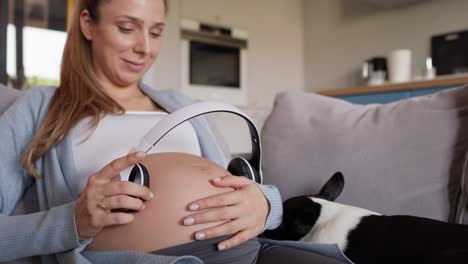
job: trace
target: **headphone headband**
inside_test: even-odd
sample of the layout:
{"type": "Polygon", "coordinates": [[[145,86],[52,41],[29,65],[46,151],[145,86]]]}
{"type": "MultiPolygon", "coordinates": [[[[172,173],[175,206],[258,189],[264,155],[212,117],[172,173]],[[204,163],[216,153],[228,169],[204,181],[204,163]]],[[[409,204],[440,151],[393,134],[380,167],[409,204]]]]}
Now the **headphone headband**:
{"type": "Polygon", "coordinates": [[[248,161],[258,172],[260,179],[264,179],[261,172],[261,147],[259,134],[255,125],[251,119],[240,110],[234,106],[217,102],[198,102],[182,108],[170,114],[154,125],[142,138],[136,148],[136,151],[142,151],[146,153],[150,150],[167,134],[173,129],[179,125],[195,117],[206,114],[218,112],[222,112],[234,114],[243,118],[247,123],[250,131],[252,150],[252,156],[248,161]]]}

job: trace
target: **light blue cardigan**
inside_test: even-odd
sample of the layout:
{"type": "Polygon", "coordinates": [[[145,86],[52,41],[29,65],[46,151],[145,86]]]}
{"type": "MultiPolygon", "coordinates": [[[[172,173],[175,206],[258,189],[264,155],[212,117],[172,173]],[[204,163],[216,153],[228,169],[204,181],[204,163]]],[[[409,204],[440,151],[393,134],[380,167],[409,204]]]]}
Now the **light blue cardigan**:
{"type": "MultiPolygon", "coordinates": [[[[118,251],[91,252],[83,251],[88,241],[78,241],[74,211],[79,192],[77,179],[84,176],[76,174],[72,148],[68,137],[51,149],[37,161],[36,166],[43,178],[38,181],[22,169],[18,159],[42,123],[55,88],[49,87],[38,87],[30,90],[0,117],[0,262],[7,261],[23,257],[41,255],[41,263],[202,263],[198,258],[189,256],[184,257],[160,256],[142,253],[118,251]],[[24,215],[10,215],[26,190],[28,190],[27,201],[24,215]]],[[[228,161],[206,119],[199,118],[191,120],[199,139],[203,156],[225,167],[228,161]]],[[[141,90],[170,113],[192,103],[191,99],[174,90],[156,91],[141,83],[141,90]]],[[[272,229],[280,225],[282,214],[281,196],[274,186],[259,185],[270,204],[271,208],[265,228],[272,229]]],[[[322,246],[318,246],[318,251],[328,253],[337,257],[336,247],[321,250],[322,246]]],[[[310,248],[310,243],[302,247],[299,242],[298,247],[310,248]]]]}

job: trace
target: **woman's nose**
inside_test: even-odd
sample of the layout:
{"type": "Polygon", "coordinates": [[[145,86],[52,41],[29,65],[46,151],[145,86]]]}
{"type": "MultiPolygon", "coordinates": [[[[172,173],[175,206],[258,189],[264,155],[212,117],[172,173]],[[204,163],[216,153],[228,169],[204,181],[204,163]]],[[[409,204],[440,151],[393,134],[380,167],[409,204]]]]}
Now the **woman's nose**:
{"type": "Polygon", "coordinates": [[[138,38],[135,44],[134,50],[136,52],[144,55],[149,54],[150,50],[150,40],[149,36],[145,34],[141,34],[138,38]]]}

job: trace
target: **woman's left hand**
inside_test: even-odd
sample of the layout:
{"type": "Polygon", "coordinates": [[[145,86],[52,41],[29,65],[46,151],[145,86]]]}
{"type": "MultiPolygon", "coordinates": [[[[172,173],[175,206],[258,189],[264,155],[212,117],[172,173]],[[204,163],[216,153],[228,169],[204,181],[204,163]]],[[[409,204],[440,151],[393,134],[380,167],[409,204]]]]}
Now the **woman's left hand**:
{"type": "Polygon", "coordinates": [[[255,237],[263,230],[269,211],[269,203],[258,186],[252,181],[244,177],[230,175],[214,179],[210,182],[215,186],[220,187],[230,187],[236,190],[211,196],[192,202],[189,206],[189,210],[194,211],[202,211],[184,218],[184,224],[189,225],[222,221],[228,221],[220,225],[196,232],[194,237],[198,240],[204,240],[212,238],[235,234],[232,237],[219,243],[218,250],[224,250],[236,246],[250,239],[255,237]]]}

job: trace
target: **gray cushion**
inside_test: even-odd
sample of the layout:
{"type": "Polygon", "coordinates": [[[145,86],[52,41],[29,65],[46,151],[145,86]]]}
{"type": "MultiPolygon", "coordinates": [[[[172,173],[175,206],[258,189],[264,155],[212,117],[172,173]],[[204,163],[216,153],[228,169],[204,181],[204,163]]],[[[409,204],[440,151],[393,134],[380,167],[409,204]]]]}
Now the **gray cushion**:
{"type": "Polygon", "coordinates": [[[16,99],[16,98],[22,94],[20,91],[7,87],[0,83],[0,116],[16,99]]]}
{"type": "MultiPolygon", "coordinates": [[[[0,83],[0,115],[10,106],[14,103],[17,98],[23,94],[23,92],[5,86],[0,83]]],[[[25,208],[24,199],[21,199],[16,206],[12,213],[13,215],[22,214],[25,212],[25,208]]],[[[27,190],[32,190],[32,188],[31,188],[27,190]]]]}
{"type": "Polygon", "coordinates": [[[265,183],[277,185],[284,199],[297,195],[316,193],[321,185],[336,171],[342,171],[346,182],[344,191],[337,201],[388,214],[405,214],[422,216],[442,220],[454,219],[456,204],[461,191],[462,171],[468,144],[468,87],[447,90],[428,96],[416,97],[387,104],[356,105],[339,99],[301,92],[286,92],[277,95],[272,113],[268,117],[262,130],[263,168],[265,183]]]}
{"type": "MultiPolygon", "coordinates": [[[[15,101],[23,92],[9,88],[0,83],[0,115],[12,104],[15,102],[15,101]]],[[[5,263],[17,264],[38,263],[40,261],[38,257],[29,257],[10,261],[5,263]]],[[[14,215],[24,214],[25,210],[24,197],[18,203],[12,213],[14,215]]],[[[34,188],[29,188],[25,195],[30,196],[34,194],[34,188]]]]}

